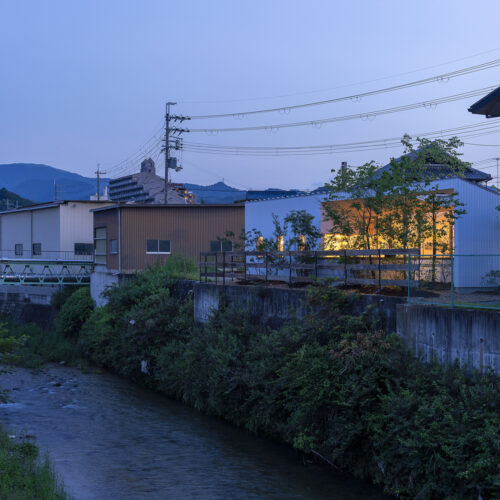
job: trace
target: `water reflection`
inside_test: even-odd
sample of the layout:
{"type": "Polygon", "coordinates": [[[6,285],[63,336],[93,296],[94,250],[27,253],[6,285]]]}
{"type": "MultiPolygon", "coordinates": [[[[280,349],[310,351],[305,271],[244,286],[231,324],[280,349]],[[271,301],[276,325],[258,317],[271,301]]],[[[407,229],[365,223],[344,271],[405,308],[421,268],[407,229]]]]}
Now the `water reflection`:
{"type": "Polygon", "coordinates": [[[303,464],[303,459],[287,447],[258,438],[214,418],[206,417],[183,405],[141,388],[111,374],[85,374],[68,367],[52,366],[38,373],[20,369],[2,377],[2,386],[11,389],[11,403],[0,406],[0,420],[16,432],[36,435],[38,444],[49,452],[57,470],[77,500],[144,499],[299,499],[373,500],[384,498],[377,491],[352,479],[337,474],[329,468],[311,464],[303,464]]]}

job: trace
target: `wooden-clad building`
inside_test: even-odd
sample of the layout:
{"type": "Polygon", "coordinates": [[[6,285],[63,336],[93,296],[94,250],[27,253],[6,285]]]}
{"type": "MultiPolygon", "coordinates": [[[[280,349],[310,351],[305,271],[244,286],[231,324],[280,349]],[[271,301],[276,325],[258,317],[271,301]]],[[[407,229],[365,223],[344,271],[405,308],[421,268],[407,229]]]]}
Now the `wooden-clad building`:
{"type": "Polygon", "coordinates": [[[106,266],[107,270],[127,274],[146,268],[147,266],[165,262],[173,254],[179,254],[198,262],[200,253],[212,250],[218,243],[218,238],[222,238],[229,230],[238,236],[244,229],[244,205],[162,205],[140,204],[118,204],[94,210],[94,225],[95,259],[96,265],[106,266]]]}

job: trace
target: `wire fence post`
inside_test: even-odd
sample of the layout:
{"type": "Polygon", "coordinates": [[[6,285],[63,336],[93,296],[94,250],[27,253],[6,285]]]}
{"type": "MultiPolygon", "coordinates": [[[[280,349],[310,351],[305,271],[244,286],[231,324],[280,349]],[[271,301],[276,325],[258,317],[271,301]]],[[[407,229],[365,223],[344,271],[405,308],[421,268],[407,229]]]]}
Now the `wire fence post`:
{"type": "Polygon", "coordinates": [[[265,281],[267,285],[268,279],[268,254],[266,251],[264,255],[265,261],[265,281]]]}
{"type": "Polygon", "coordinates": [[[347,285],[347,250],[344,250],[344,286],[347,285]]]}
{"type": "Polygon", "coordinates": [[[225,274],[226,258],[225,260],[226,252],[224,251],[221,253],[223,254],[222,271],[223,284],[225,287],[225,274]]]}
{"type": "Polygon", "coordinates": [[[407,298],[408,304],[411,300],[410,287],[410,279],[411,261],[411,255],[409,252],[407,256],[408,266],[408,270],[407,275],[408,281],[408,287],[407,294],[408,294],[407,298]]]}
{"type": "Polygon", "coordinates": [[[247,255],[245,251],[244,253],[244,279],[246,282],[247,278],[247,255]]]}
{"type": "Polygon", "coordinates": [[[382,287],[381,286],[381,252],[379,248],[378,251],[378,266],[379,284],[379,292],[380,292],[382,287]]]}
{"type": "Polygon", "coordinates": [[[215,256],[215,283],[218,284],[218,254],[216,251],[215,256]]]}
{"type": "Polygon", "coordinates": [[[450,292],[451,298],[451,307],[454,308],[454,254],[452,253],[450,254],[451,274],[451,288],[450,292]]]}

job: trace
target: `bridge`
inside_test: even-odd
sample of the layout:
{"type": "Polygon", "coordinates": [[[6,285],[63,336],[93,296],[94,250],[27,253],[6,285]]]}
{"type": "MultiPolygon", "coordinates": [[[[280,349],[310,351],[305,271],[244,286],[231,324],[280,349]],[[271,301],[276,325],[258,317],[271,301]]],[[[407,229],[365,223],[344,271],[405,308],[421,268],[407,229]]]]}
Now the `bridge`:
{"type": "Polygon", "coordinates": [[[0,258],[0,285],[90,285],[90,276],[93,270],[94,265],[93,261],[86,259],[39,259],[33,258],[29,259],[17,258],[0,258]]]}

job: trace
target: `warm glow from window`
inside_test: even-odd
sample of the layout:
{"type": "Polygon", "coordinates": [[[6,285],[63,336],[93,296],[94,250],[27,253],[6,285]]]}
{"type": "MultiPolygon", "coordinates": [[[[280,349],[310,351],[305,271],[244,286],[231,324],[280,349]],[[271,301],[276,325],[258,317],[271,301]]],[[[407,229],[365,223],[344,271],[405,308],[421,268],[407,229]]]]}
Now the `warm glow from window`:
{"type": "Polygon", "coordinates": [[[328,233],[323,235],[323,247],[325,251],[334,251],[348,249],[356,248],[357,236],[346,236],[341,234],[335,233],[328,233]]]}
{"type": "Polygon", "coordinates": [[[256,249],[258,250],[262,250],[264,245],[264,240],[263,236],[259,236],[257,239],[256,244],[256,249]]]}
{"type": "Polygon", "coordinates": [[[300,251],[304,251],[306,247],[306,237],[303,235],[299,235],[298,238],[298,250],[300,251]]]}
{"type": "Polygon", "coordinates": [[[283,252],[284,250],[284,236],[277,236],[276,241],[276,246],[278,251],[283,252]]]}

